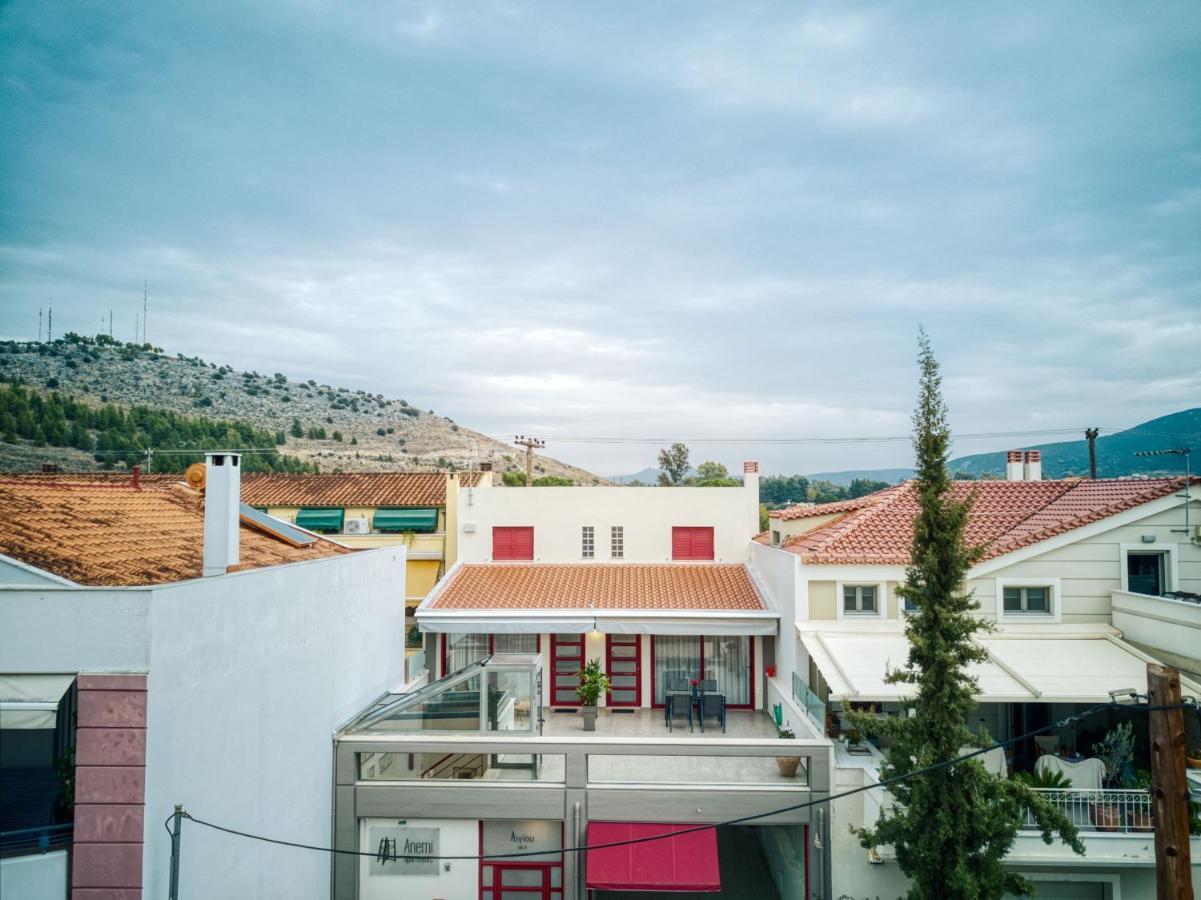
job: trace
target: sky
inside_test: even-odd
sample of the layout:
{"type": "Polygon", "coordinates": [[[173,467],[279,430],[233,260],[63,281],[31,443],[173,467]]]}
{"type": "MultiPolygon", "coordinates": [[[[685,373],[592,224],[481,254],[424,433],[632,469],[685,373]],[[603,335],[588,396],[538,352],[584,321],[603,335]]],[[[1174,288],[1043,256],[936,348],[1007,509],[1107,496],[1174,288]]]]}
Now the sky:
{"type": "MultiPolygon", "coordinates": [[[[53,301],[55,330],[95,333],[113,309],[115,337],[132,340],[145,282],[151,294],[147,338],[169,352],[399,397],[489,434],[543,436],[550,454],[608,476],[654,465],[656,445],[557,442],[556,436],[739,440],[747,444],[693,445],[693,461],[759,459],[768,473],[906,465],[912,454],[903,442],[774,446],[755,439],[906,435],[916,390],[916,333],[924,325],[942,364],[953,426],[960,434],[1133,424],[1201,401],[1201,6],[1194,2],[1017,4],[346,2],[63,3],[0,1],[0,338],[36,338],[38,309],[53,301]]],[[[1019,440],[959,439],[957,452],[1005,449],[1019,440]]]]}

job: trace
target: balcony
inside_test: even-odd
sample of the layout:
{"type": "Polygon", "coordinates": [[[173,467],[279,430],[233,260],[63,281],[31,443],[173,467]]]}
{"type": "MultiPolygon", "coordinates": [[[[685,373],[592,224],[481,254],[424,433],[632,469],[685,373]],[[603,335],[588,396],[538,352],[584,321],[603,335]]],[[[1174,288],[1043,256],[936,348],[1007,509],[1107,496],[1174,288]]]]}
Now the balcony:
{"type": "Polygon", "coordinates": [[[1190,599],[1184,593],[1173,596],[1155,596],[1125,591],[1111,591],[1113,623],[1127,641],[1151,651],[1162,660],[1183,670],[1185,675],[1201,676],[1201,602],[1190,599]]]}
{"type": "MultiPolygon", "coordinates": [[[[1100,832],[1125,834],[1153,832],[1151,795],[1148,791],[1136,789],[1036,789],[1036,792],[1067,818],[1081,832],[1100,832]]],[[[1037,830],[1038,826],[1029,810],[1023,828],[1037,830]]]]}

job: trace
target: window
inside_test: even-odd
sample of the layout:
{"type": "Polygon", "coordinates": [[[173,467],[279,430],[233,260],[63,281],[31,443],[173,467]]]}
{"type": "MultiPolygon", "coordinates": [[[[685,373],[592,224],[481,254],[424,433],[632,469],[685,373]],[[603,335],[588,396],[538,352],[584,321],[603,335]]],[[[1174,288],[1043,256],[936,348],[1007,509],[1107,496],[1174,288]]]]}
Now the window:
{"type": "Polygon", "coordinates": [[[585,559],[591,559],[595,557],[595,526],[584,525],[581,530],[581,556],[585,559]]]}
{"type": "Polygon", "coordinates": [[[771,546],[779,546],[781,542],[781,533],[777,530],[771,530],[771,546]]]}
{"type": "Polygon", "coordinates": [[[1022,613],[1047,614],[1051,613],[1050,602],[1051,589],[1047,586],[1005,586],[1003,590],[1003,608],[1006,613],[1022,613]]]}
{"type": "Polygon", "coordinates": [[[853,614],[876,615],[879,610],[877,603],[877,588],[873,585],[844,585],[843,590],[843,609],[845,614],[853,614]]]}
{"type": "Polygon", "coordinates": [[[905,613],[913,613],[917,611],[917,607],[913,600],[907,597],[902,600],[902,608],[905,613]]]}
{"type": "Polygon", "coordinates": [[[712,527],[680,526],[673,526],[672,531],[672,560],[714,560],[714,536],[712,527]]]}
{"type": "Polygon", "coordinates": [[[611,559],[624,559],[624,530],[623,526],[611,526],[611,559]]]}
{"type": "Polygon", "coordinates": [[[492,556],[494,560],[502,561],[507,560],[534,560],[534,530],[532,526],[494,526],[493,531],[493,547],[492,556]]]}
{"type": "Polygon", "coordinates": [[[1127,579],[1127,588],[1130,592],[1155,596],[1160,596],[1168,589],[1165,568],[1165,552],[1129,552],[1126,557],[1127,579]]]}
{"type": "Polygon", "coordinates": [[[654,672],[653,704],[660,707],[663,703],[667,680],[693,679],[714,681],[714,692],[725,695],[727,705],[739,707],[754,706],[753,676],[754,666],[754,639],[746,636],[725,635],[715,636],[673,636],[655,635],[652,639],[653,668],[654,672]]]}
{"type": "Polygon", "coordinates": [[[443,676],[461,669],[487,656],[498,653],[534,654],[539,653],[539,634],[495,634],[446,633],[442,637],[443,676]]]}

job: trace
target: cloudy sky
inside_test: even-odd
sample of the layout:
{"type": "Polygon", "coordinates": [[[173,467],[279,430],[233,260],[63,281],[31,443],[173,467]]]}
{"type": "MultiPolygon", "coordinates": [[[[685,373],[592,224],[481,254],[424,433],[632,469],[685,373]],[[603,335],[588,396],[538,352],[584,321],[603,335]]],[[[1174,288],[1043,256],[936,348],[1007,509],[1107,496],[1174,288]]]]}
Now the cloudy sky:
{"type": "MultiPolygon", "coordinates": [[[[35,337],[38,307],[53,297],[56,329],[94,332],[112,307],[117,337],[131,339],[145,279],[151,287],[150,339],[170,351],[400,396],[493,435],[541,434],[553,454],[609,475],[653,463],[654,446],[555,443],[555,436],[747,438],[905,434],[914,392],[914,334],[923,322],[944,365],[954,424],[961,432],[1128,425],[1199,402],[1201,384],[1201,6],[1195,3],[965,4],[711,4],[220,2],[78,3],[17,0],[0,6],[0,335],[35,337]]],[[[906,464],[905,445],[694,447],[694,457],[761,458],[770,472],[906,464]]],[[[960,441],[960,452],[1004,448],[1010,441],[960,441]]]]}

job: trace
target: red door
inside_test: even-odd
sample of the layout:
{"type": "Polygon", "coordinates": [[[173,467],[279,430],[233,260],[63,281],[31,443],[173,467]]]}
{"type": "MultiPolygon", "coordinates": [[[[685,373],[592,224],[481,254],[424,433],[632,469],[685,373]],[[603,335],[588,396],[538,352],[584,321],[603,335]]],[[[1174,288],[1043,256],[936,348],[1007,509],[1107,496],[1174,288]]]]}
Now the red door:
{"type": "Polygon", "coordinates": [[[674,526],[672,530],[672,560],[714,560],[714,535],[712,527],[683,526],[674,526]]]}
{"type": "MultiPolygon", "coordinates": [[[[545,864],[496,863],[483,867],[491,870],[491,885],[485,884],[481,886],[481,897],[485,900],[560,900],[562,893],[561,884],[552,885],[552,881],[558,881],[551,875],[561,873],[561,869],[545,864]]],[[[485,873],[484,881],[490,877],[485,873]]]]}
{"type": "Polygon", "coordinates": [[[501,561],[508,560],[534,560],[534,530],[532,526],[494,526],[492,536],[492,554],[493,560],[501,561]]]}
{"type": "Polygon", "coordinates": [[[606,642],[606,669],[610,682],[610,690],[608,696],[608,705],[615,707],[636,707],[641,705],[641,635],[608,634],[606,642]]]}
{"type": "Polygon", "coordinates": [[[585,636],[581,634],[569,634],[565,635],[553,634],[552,639],[552,667],[551,706],[580,706],[581,702],[575,691],[580,685],[579,673],[584,666],[585,648],[585,636]]]}

